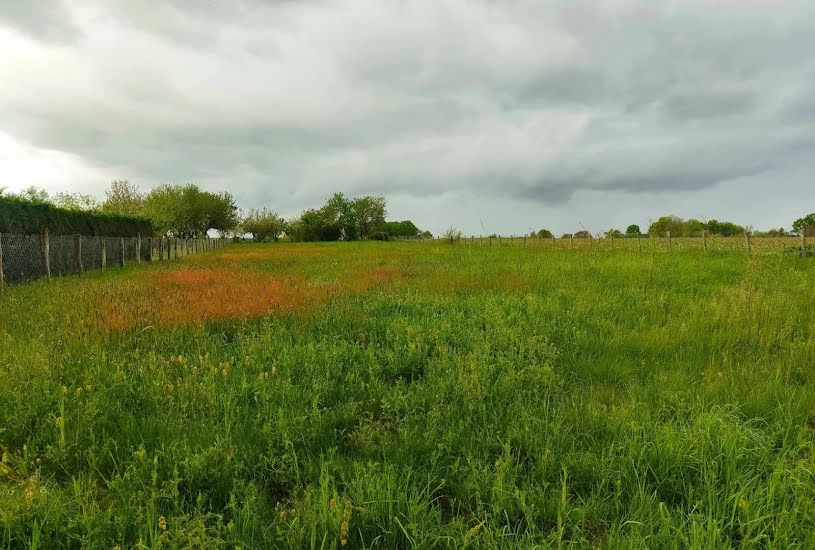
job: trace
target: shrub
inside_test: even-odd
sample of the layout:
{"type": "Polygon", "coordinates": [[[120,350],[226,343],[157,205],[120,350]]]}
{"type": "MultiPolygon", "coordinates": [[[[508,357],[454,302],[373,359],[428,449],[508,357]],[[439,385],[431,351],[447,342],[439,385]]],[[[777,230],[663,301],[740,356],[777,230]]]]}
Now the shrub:
{"type": "Polygon", "coordinates": [[[103,236],[126,237],[139,235],[146,236],[152,235],[153,231],[151,223],[145,219],[102,213],[63,209],[44,202],[33,202],[17,197],[0,197],[0,232],[22,234],[41,234],[47,229],[54,234],[79,234],[91,236],[103,236]]]}

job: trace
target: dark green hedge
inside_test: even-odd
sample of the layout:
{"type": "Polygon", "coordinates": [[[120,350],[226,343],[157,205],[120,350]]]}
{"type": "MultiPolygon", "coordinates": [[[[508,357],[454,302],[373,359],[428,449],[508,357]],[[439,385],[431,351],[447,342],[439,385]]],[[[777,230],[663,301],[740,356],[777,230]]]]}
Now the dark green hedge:
{"type": "Polygon", "coordinates": [[[102,213],[77,211],[61,209],[49,204],[32,202],[12,197],[0,197],[0,233],[31,234],[42,234],[46,228],[53,234],[76,234],[92,236],[128,237],[137,235],[148,236],[152,235],[152,227],[149,221],[142,219],[102,213]]]}

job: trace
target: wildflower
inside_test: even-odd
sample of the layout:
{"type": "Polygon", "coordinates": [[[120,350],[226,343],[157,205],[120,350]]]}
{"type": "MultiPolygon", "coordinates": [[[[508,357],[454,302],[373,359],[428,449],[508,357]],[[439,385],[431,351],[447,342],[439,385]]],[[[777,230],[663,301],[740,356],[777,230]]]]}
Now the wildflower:
{"type": "Polygon", "coordinates": [[[331,498],[329,502],[329,506],[331,510],[335,510],[336,508],[336,500],[335,498],[331,498]]]}
{"type": "Polygon", "coordinates": [[[340,532],[340,541],[342,546],[346,545],[348,541],[348,536],[351,516],[352,514],[352,504],[350,500],[346,502],[345,510],[340,532]]]}
{"type": "Polygon", "coordinates": [[[67,386],[62,386],[62,391],[63,395],[67,395],[68,391],[68,390],[67,386]]]}
{"type": "Polygon", "coordinates": [[[280,522],[285,522],[287,518],[287,514],[288,515],[286,510],[281,510],[281,511],[279,514],[279,518],[280,522]]]}
{"type": "Polygon", "coordinates": [[[247,365],[251,364],[251,357],[247,355],[247,356],[244,357],[244,363],[247,365]]]}
{"type": "Polygon", "coordinates": [[[740,510],[744,511],[747,507],[748,503],[747,502],[744,498],[741,498],[738,505],[740,510]]]}
{"type": "Polygon", "coordinates": [[[87,384],[85,390],[89,393],[93,391],[93,385],[91,384],[87,384]]]}
{"type": "Polygon", "coordinates": [[[82,388],[81,387],[77,387],[75,391],[75,393],[77,397],[81,396],[82,390],[82,388]]]}
{"type": "Polygon", "coordinates": [[[158,520],[158,525],[160,530],[165,531],[167,530],[167,524],[166,519],[164,516],[160,516],[158,520]]]}
{"type": "Polygon", "coordinates": [[[271,374],[274,375],[275,375],[277,371],[276,366],[272,366],[271,374]]]}

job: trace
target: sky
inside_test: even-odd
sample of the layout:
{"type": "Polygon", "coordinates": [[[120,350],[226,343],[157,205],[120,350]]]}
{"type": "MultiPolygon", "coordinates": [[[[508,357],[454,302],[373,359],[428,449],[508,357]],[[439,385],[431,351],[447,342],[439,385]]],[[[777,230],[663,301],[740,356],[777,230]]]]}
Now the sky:
{"type": "Polygon", "coordinates": [[[436,233],[453,226],[469,234],[520,234],[545,227],[557,232],[644,226],[661,215],[730,220],[757,228],[786,227],[815,208],[815,3],[811,0],[234,0],[228,1],[0,0],[0,186],[14,192],[33,185],[55,192],[80,192],[101,197],[112,179],[126,179],[145,190],[162,183],[195,183],[211,191],[229,190],[243,209],[268,207],[287,217],[320,204],[333,193],[385,195],[390,219],[410,219],[436,233]]]}

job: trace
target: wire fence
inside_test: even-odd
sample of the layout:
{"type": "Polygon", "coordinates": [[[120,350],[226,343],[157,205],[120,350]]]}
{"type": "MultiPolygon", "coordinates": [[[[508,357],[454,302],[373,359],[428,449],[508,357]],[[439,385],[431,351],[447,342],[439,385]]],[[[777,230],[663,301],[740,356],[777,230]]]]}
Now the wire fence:
{"type": "Polygon", "coordinates": [[[707,234],[690,237],[673,237],[669,234],[654,236],[644,235],[628,237],[577,237],[573,236],[557,237],[482,235],[474,235],[442,236],[430,238],[405,238],[397,240],[428,243],[453,244],[467,246],[500,247],[524,247],[534,249],[602,251],[607,250],[620,250],[676,252],[696,250],[708,252],[738,252],[751,254],[768,255],[784,253],[799,253],[803,255],[815,254],[812,243],[814,239],[802,235],[781,237],[757,237],[749,234],[734,236],[724,236],[707,234]]]}
{"type": "Polygon", "coordinates": [[[28,282],[45,277],[82,274],[86,271],[101,270],[146,262],[176,259],[185,256],[225,247],[233,243],[232,238],[170,238],[110,237],[67,235],[50,235],[46,233],[38,235],[0,234],[0,285],[28,282]]]}

